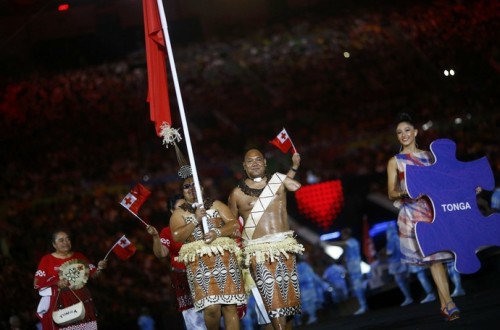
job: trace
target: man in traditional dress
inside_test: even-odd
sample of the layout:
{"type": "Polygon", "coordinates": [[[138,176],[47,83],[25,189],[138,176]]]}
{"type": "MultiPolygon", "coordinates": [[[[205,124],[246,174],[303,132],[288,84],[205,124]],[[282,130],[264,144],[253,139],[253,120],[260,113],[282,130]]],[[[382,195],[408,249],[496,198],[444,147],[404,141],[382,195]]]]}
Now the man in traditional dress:
{"type": "Polygon", "coordinates": [[[270,318],[273,329],[280,329],[291,328],[294,315],[301,312],[299,284],[297,275],[296,254],[301,253],[304,249],[294,238],[289,226],[286,205],[286,191],[297,191],[302,185],[294,179],[300,164],[300,155],[296,152],[292,157],[292,166],[287,174],[275,173],[269,178],[266,174],[266,161],[262,153],[255,149],[251,149],[245,154],[243,166],[247,176],[231,193],[229,199],[229,207],[236,216],[241,216],[245,221],[243,236],[244,256],[245,266],[249,268],[262,299],[262,304],[270,318]]]}

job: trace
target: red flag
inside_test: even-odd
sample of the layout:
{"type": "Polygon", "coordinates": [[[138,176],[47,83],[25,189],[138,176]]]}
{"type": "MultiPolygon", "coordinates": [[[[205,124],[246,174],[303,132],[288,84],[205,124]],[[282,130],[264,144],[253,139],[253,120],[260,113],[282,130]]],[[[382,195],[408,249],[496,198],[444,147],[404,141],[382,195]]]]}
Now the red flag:
{"type": "Polygon", "coordinates": [[[268,142],[274,145],[278,148],[284,153],[287,153],[291,148],[292,150],[292,154],[295,154],[296,152],[295,148],[288,134],[285,129],[284,127],[283,130],[272,140],[268,142]]]}
{"type": "Polygon", "coordinates": [[[363,219],[363,253],[366,258],[368,263],[372,263],[375,259],[376,253],[373,241],[369,233],[369,225],[368,220],[366,216],[364,216],[363,219]]]}
{"type": "Polygon", "coordinates": [[[139,183],[134,187],[132,188],[128,194],[124,197],[120,203],[123,206],[131,212],[137,215],[140,208],[144,202],[149,196],[151,193],[149,190],[139,183]]]}
{"type": "Polygon", "coordinates": [[[158,7],[156,0],[143,0],[143,8],[145,36],[146,55],[148,76],[148,93],[147,100],[150,104],[150,119],[154,122],[157,135],[160,136],[160,127],[165,121],[171,126],[171,119],[167,80],[166,53],[166,46],[165,37],[162,29],[158,7]]]}
{"type": "Polygon", "coordinates": [[[124,235],[115,245],[112,250],[120,259],[125,260],[131,257],[136,252],[136,248],[134,244],[130,241],[124,235]]]}

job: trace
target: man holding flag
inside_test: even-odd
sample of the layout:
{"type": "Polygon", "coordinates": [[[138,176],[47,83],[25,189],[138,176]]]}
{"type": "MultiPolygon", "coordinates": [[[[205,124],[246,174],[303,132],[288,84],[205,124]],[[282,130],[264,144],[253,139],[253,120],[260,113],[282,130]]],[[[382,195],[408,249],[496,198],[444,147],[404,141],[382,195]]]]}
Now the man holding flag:
{"type": "MultiPolygon", "coordinates": [[[[291,328],[294,315],[301,313],[300,295],[296,264],[296,254],[301,253],[305,249],[294,238],[289,226],[286,205],[286,191],[297,191],[302,185],[294,179],[300,164],[300,155],[295,152],[292,157],[292,166],[287,174],[275,173],[270,179],[266,174],[266,161],[263,155],[259,150],[251,149],[244,156],[243,167],[247,176],[231,193],[229,197],[229,207],[236,216],[241,216],[245,222],[245,226],[243,234],[244,246],[243,252],[245,264],[249,269],[262,299],[258,310],[267,313],[274,329],[280,329],[291,328]],[[287,278],[291,279],[286,283],[282,280],[287,278]]],[[[283,151],[291,149],[279,148],[283,151]]]]}

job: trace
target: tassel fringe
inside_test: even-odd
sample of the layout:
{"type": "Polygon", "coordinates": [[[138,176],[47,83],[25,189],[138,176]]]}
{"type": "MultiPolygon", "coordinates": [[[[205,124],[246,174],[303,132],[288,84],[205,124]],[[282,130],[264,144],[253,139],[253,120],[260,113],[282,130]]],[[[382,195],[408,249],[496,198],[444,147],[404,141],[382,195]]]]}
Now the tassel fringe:
{"type": "Polygon", "coordinates": [[[175,128],[170,127],[169,123],[165,122],[164,121],[160,127],[160,135],[163,139],[163,144],[167,146],[166,147],[167,149],[169,145],[172,145],[176,143],[174,142],[180,142],[182,138],[180,134],[178,129],[173,129],[175,128]]]}
{"type": "Polygon", "coordinates": [[[211,243],[207,244],[202,240],[184,244],[179,251],[179,255],[176,260],[183,263],[187,265],[195,261],[197,257],[200,257],[206,255],[212,256],[215,255],[220,255],[224,254],[224,251],[228,251],[237,255],[241,253],[241,250],[233,239],[226,237],[220,237],[215,240],[211,243]]]}
{"type": "Polygon", "coordinates": [[[302,245],[298,243],[295,239],[290,237],[278,242],[260,243],[252,245],[246,245],[244,252],[244,261],[247,268],[250,264],[250,260],[252,256],[255,256],[257,263],[261,263],[266,261],[268,258],[273,263],[279,255],[284,255],[288,260],[289,256],[288,253],[298,254],[302,254],[305,249],[302,245]]]}

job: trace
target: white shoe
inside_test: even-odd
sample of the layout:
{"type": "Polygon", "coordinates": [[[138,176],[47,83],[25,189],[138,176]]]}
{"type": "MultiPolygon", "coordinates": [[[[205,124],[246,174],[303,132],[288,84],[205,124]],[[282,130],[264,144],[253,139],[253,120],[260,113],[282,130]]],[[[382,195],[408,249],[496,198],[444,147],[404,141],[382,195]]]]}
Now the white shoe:
{"type": "Polygon", "coordinates": [[[455,289],[451,295],[451,297],[456,297],[461,296],[466,294],[464,290],[460,288],[461,289],[455,289]]]}
{"type": "Polygon", "coordinates": [[[429,295],[428,293],[424,299],[420,301],[420,304],[422,304],[434,301],[436,300],[436,297],[434,293],[429,293],[429,295]]]}
{"type": "Polygon", "coordinates": [[[366,307],[361,307],[353,314],[356,315],[360,315],[366,313],[367,309],[366,307]]]}
{"type": "Polygon", "coordinates": [[[411,298],[407,298],[399,305],[402,307],[406,306],[413,303],[415,301],[411,298]]]}

